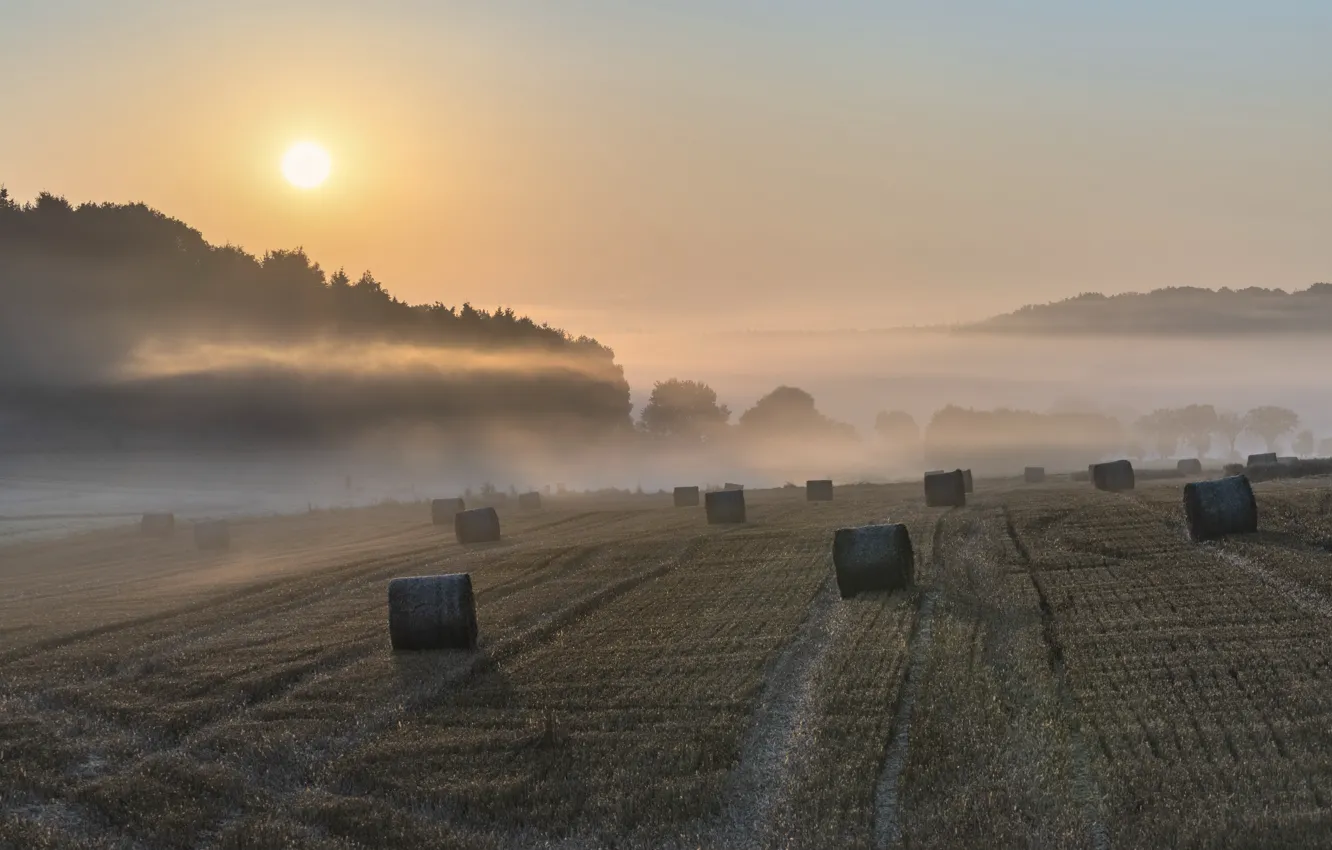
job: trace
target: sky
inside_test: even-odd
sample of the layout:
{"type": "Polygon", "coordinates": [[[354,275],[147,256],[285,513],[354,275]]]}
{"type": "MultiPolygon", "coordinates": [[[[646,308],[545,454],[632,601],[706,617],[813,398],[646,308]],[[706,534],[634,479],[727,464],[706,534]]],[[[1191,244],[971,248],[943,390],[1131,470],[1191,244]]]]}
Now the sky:
{"type": "Polygon", "coordinates": [[[1050,0],[923,2],[597,2],[257,0],[0,0],[0,180],[22,201],[46,189],[74,201],[143,201],[201,230],[208,240],[256,251],[302,246],[327,269],[370,270],[394,293],[412,302],[503,304],[614,345],[617,334],[789,328],[876,328],[966,321],[1084,291],[1120,292],[1172,285],[1301,287],[1332,278],[1332,50],[1332,5],[1322,0],[1133,0],[1096,4],[1050,0]],[[332,177],[315,191],[285,184],[278,163],[293,141],[317,140],[333,157],[332,177]]]}

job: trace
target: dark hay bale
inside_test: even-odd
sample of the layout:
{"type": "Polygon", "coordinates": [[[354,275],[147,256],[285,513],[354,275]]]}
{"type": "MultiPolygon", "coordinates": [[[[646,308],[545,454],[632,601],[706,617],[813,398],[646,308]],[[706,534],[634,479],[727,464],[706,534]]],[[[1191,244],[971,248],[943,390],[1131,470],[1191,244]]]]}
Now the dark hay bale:
{"type": "Polygon", "coordinates": [[[456,514],[465,510],[465,501],[461,498],[448,498],[446,499],[432,499],[431,504],[431,517],[433,525],[442,525],[450,523],[456,514]]]}
{"type": "Polygon", "coordinates": [[[732,489],[710,492],[705,495],[705,508],[708,524],[746,523],[746,515],[744,494],[743,490],[732,489]]]}
{"type": "Polygon", "coordinates": [[[498,541],[500,537],[500,525],[497,511],[492,507],[483,507],[460,512],[454,515],[455,534],[459,544],[466,544],[498,541]]]}
{"type": "Polygon", "coordinates": [[[685,507],[697,507],[700,503],[700,491],[698,486],[688,486],[686,487],[675,487],[673,493],[674,506],[678,508],[685,507]]]}
{"type": "Polygon", "coordinates": [[[1202,474],[1203,470],[1201,459],[1191,458],[1189,459],[1182,459],[1177,462],[1176,469],[1179,474],[1184,475],[1197,475],[1202,474]]]}
{"type": "Polygon", "coordinates": [[[1255,533],[1258,522],[1256,501],[1248,478],[1244,474],[1215,480],[1185,484],[1183,494],[1184,508],[1191,538],[1195,541],[1210,540],[1233,534],[1255,533]]]}
{"type": "Polygon", "coordinates": [[[951,472],[927,473],[924,478],[924,486],[926,505],[930,507],[961,507],[966,505],[966,499],[965,478],[962,470],[955,470],[951,472]]]}
{"type": "Polygon", "coordinates": [[[475,649],[477,644],[477,627],[474,596],[469,573],[398,578],[390,580],[388,587],[389,630],[392,649],[397,650],[475,649]]]}
{"type": "Polygon", "coordinates": [[[1040,483],[1044,481],[1045,477],[1045,471],[1044,467],[1037,467],[1029,466],[1024,468],[1024,483],[1040,483]]]}
{"type": "Polygon", "coordinates": [[[168,538],[174,536],[174,514],[169,512],[161,513],[146,513],[142,515],[140,529],[141,535],[149,537],[168,538]]]}
{"type": "Polygon", "coordinates": [[[972,472],[969,468],[962,471],[964,483],[965,493],[972,493],[974,489],[972,472]]]}
{"type": "Polygon", "coordinates": [[[518,495],[518,505],[521,510],[540,510],[542,506],[542,498],[539,492],[533,491],[518,495]]]}
{"type": "Polygon", "coordinates": [[[1247,459],[1247,466],[1251,467],[1268,464],[1276,464],[1278,461],[1278,455],[1274,452],[1250,454],[1247,459]]]}
{"type": "Polygon", "coordinates": [[[806,495],[807,501],[832,501],[834,492],[833,481],[825,479],[823,480],[808,480],[806,483],[806,495]]]}
{"type": "Polygon", "coordinates": [[[207,521],[195,522],[193,526],[193,537],[197,549],[220,551],[230,549],[230,539],[229,522],[225,520],[207,521]]]}
{"type": "Polygon", "coordinates": [[[1126,459],[1092,465],[1092,480],[1096,489],[1115,492],[1135,489],[1135,476],[1131,462],[1126,459]]]}
{"type": "Polygon", "coordinates": [[[1278,458],[1278,463],[1285,464],[1294,464],[1298,463],[1300,459],[1294,456],[1283,456],[1278,458]]]}
{"type": "Polygon", "coordinates": [[[1246,470],[1244,464],[1236,463],[1228,463],[1223,466],[1223,471],[1226,476],[1231,476],[1241,474],[1246,470]]]}
{"type": "Polygon", "coordinates": [[[899,523],[837,529],[834,534],[833,557],[838,588],[842,599],[851,598],[863,591],[890,590],[910,588],[914,577],[914,554],[907,527],[899,523]]]}
{"type": "Polygon", "coordinates": [[[724,483],[723,488],[725,490],[744,490],[744,484],[728,483],[724,483]]]}

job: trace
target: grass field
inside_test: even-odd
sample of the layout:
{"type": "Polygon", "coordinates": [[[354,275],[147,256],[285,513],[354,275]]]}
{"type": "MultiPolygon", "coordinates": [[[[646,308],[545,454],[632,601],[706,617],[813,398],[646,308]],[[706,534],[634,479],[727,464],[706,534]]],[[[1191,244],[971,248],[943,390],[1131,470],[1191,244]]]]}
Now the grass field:
{"type": "Polygon", "coordinates": [[[925,509],[918,485],[840,487],[834,503],[806,504],[802,490],[748,491],[749,524],[707,527],[700,509],[672,509],[669,495],[611,501],[553,500],[542,513],[505,513],[502,543],[462,548],[417,505],[326,511],[235,524],[231,553],[197,553],[188,534],[148,541],[128,527],[0,548],[0,847],[354,848],[359,847],[993,847],[1332,846],[1332,497],[1325,478],[1257,484],[1262,532],[1248,538],[1195,546],[1184,533],[1179,481],[1152,482],[1118,495],[1055,478],[1045,485],[982,480],[966,509],[925,509]],[[392,654],[388,647],[385,588],[392,576],[457,571],[472,573],[482,636],[478,652],[392,654]],[[917,552],[916,590],[839,600],[830,575],[834,528],[887,520],[907,523],[917,552]]]}

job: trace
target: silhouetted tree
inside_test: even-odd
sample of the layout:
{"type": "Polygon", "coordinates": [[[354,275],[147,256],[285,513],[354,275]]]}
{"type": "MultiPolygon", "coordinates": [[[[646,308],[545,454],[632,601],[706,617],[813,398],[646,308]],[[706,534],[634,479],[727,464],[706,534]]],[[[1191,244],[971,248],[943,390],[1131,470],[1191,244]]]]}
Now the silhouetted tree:
{"type": "Polygon", "coordinates": [[[1299,415],[1292,410],[1277,406],[1262,406],[1253,409],[1246,413],[1244,419],[1246,431],[1262,439],[1268,451],[1275,451],[1280,438],[1293,431],[1299,426],[1299,415]]]}
{"type": "Polygon", "coordinates": [[[657,436],[695,442],[708,439],[727,425],[732,412],[723,404],[718,404],[716,392],[705,383],[689,380],[671,379],[664,382],[656,382],[648,402],[640,414],[640,421],[645,431],[657,436]]]}
{"type": "Polygon", "coordinates": [[[1226,441],[1227,449],[1227,459],[1233,459],[1236,455],[1236,445],[1245,428],[1244,418],[1240,414],[1230,411],[1225,411],[1217,414],[1215,430],[1226,441]]]}
{"type": "Polygon", "coordinates": [[[831,420],[817,410],[814,398],[804,389],[782,385],[758,400],[754,406],[741,415],[739,425],[743,431],[755,436],[786,436],[833,437],[852,440],[857,436],[853,426],[831,420]]]}

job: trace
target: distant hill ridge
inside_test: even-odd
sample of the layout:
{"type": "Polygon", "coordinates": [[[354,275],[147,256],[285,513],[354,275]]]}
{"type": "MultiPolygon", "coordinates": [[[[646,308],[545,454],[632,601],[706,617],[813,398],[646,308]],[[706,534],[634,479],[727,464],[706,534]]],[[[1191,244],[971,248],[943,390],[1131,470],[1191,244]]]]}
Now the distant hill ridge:
{"type": "Polygon", "coordinates": [[[1228,288],[1170,287],[1143,293],[1127,293],[1109,296],[1093,292],[1050,303],[1025,306],[1015,311],[961,327],[962,331],[1042,333],[1173,334],[1295,333],[1332,331],[1332,283],[1315,283],[1307,289],[1292,291],[1254,287],[1236,290],[1228,288]]]}

